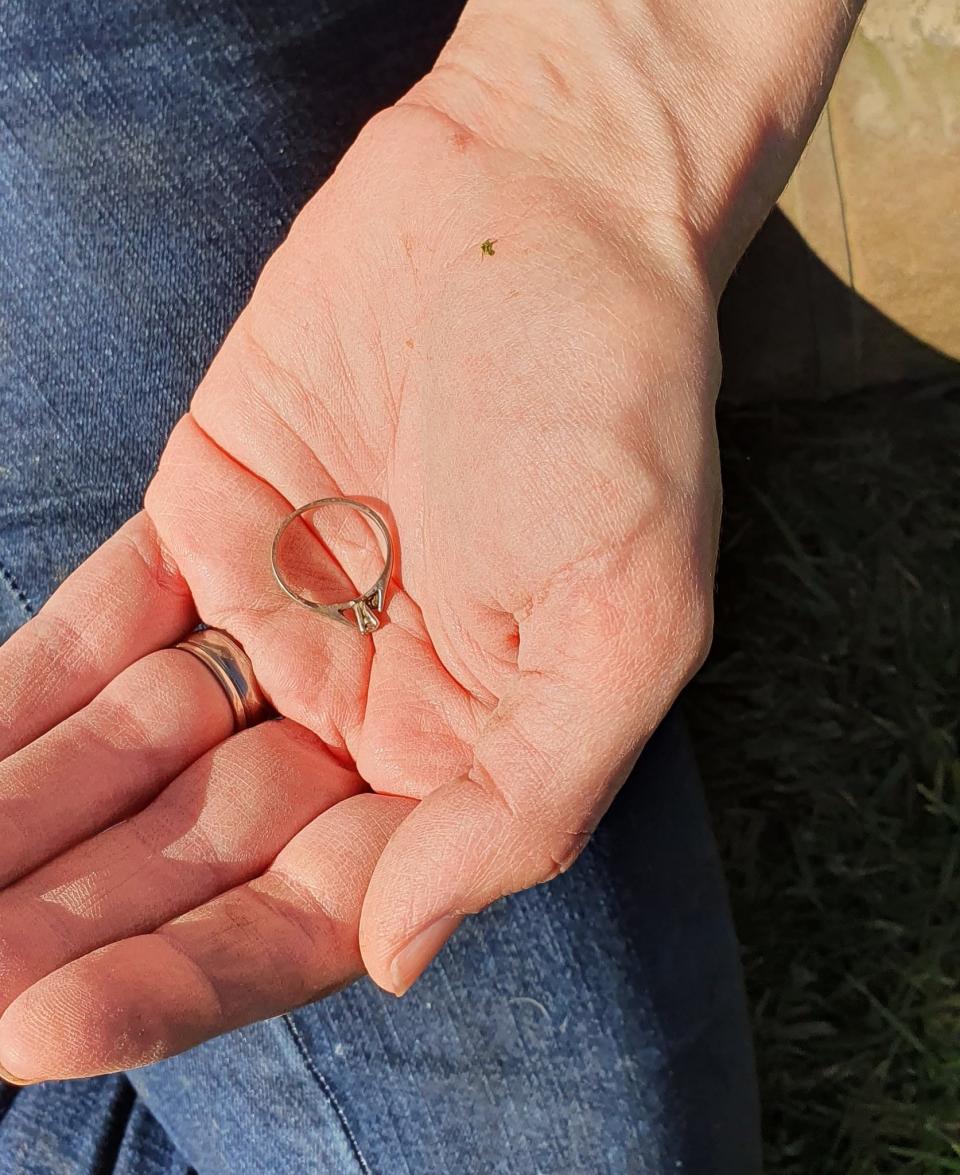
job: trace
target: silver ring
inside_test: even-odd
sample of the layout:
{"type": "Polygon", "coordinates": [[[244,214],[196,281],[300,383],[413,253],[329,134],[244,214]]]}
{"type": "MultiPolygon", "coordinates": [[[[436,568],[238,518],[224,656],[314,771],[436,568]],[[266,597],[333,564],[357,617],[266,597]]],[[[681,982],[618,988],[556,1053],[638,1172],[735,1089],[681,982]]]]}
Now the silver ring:
{"type": "Polygon", "coordinates": [[[192,633],[173,647],[189,652],[200,660],[213,674],[225,693],[233,711],[235,732],[242,730],[260,720],[269,710],[268,704],[257,682],[250,659],[237,641],[224,631],[216,628],[207,628],[192,633]]]}
{"type": "Polygon", "coordinates": [[[386,591],[393,569],[393,546],[390,531],[382,517],[373,509],[361,502],[346,497],[331,497],[310,502],[289,514],[278,527],[272,544],[271,561],[274,576],[281,589],[298,604],[358,630],[363,635],[371,633],[381,626],[379,613],[383,608],[386,591]],[[344,505],[359,511],[373,522],[383,540],[385,561],[382,572],[372,587],[358,596],[345,602],[325,604],[310,600],[296,592],[284,578],[278,566],[278,554],[280,541],[287,527],[304,514],[329,505],[344,505]],[[344,614],[352,612],[352,617],[344,614]]]}

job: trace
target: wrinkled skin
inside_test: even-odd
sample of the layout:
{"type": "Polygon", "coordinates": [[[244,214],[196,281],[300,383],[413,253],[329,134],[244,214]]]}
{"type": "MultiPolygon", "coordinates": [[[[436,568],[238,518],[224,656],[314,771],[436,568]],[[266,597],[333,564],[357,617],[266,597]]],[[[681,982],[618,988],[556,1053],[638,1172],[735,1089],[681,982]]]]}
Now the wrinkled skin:
{"type": "MultiPolygon", "coordinates": [[[[170,438],[141,514],[112,538],[0,652],[0,872],[0,1062],[21,1079],[83,1075],[142,1064],[318,997],[365,973],[398,993],[410,984],[462,915],[570,866],[653,729],[706,652],[719,502],[713,403],[718,374],[714,305],[680,226],[631,216],[415,102],[378,115],[294,225],[170,438]],[[290,507],[337,493],[378,503],[396,533],[398,564],[380,630],[368,638],[301,608],[280,593],[269,570],[271,535],[290,507]],[[281,720],[230,737],[231,713],[211,674],[186,652],[167,650],[198,618],[238,637],[281,720]]],[[[368,533],[353,515],[334,550],[359,582],[369,567],[368,533]]]]}

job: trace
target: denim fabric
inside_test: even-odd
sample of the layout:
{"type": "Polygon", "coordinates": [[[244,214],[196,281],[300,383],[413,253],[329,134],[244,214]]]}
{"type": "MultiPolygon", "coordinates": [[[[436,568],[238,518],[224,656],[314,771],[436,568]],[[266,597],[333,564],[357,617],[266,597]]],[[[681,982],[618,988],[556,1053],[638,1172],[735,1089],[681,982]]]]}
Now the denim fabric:
{"type": "Polygon", "coordinates": [[[0,1087],[0,1170],[8,1175],[84,1175],[95,1172],[110,1172],[114,1175],[185,1175],[192,1170],[122,1073],[96,1080],[75,1083],[61,1082],[19,1090],[8,1087],[0,1087]]]}
{"type": "MultiPolygon", "coordinates": [[[[550,885],[509,899],[467,923],[418,985],[399,1002],[367,983],[129,1075],[1,1091],[1,1175],[182,1172],[219,1173],[620,1173],[750,1175],[759,1170],[756,1100],[749,1037],[734,936],[696,771],[678,718],[671,716],[652,741],[626,788],[574,869],[550,885]]],[[[0,10],[0,632],[7,633],[38,608],[63,576],[136,509],[165,437],[249,291],[263,261],[364,120],[428,68],[459,7],[447,0],[154,0],[125,5],[109,0],[5,0],[0,10]]]]}

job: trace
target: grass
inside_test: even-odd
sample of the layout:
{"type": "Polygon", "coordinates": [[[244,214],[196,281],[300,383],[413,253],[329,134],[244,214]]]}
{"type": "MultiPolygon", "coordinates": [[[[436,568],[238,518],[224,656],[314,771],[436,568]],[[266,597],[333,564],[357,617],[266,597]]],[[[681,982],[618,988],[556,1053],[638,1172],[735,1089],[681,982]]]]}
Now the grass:
{"type": "Polygon", "coordinates": [[[727,870],[754,1016],[769,1175],[932,1175],[960,1171],[960,764],[960,386],[880,391],[827,402],[795,402],[722,412],[726,507],[717,596],[717,635],[712,656],[686,697],[727,870]]]}

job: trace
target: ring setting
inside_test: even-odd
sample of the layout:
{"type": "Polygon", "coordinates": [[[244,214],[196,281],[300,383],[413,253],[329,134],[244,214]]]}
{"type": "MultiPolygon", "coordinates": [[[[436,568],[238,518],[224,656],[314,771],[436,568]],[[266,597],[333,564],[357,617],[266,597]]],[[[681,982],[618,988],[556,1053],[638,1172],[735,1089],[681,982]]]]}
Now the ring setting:
{"type": "Polygon", "coordinates": [[[371,634],[381,626],[380,613],[383,609],[387,589],[393,570],[393,545],[390,531],[385,521],[374,509],[362,502],[347,497],[330,497],[312,501],[291,512],[282,520],[274,536],[271,553],[271,564],[275,579],[287,596],[302,606],[355,629],[362,635],[371,634]],[[307,598],[295,590],[285,578],[280,568],[278,559],[280,543],[287,528],[302,516],[327,506],[346,506],[363,514],[374,526],[382,541],[384,560],[383,568],[375,583],[359,595],[343,602],[321,603],[307,598]]]}

